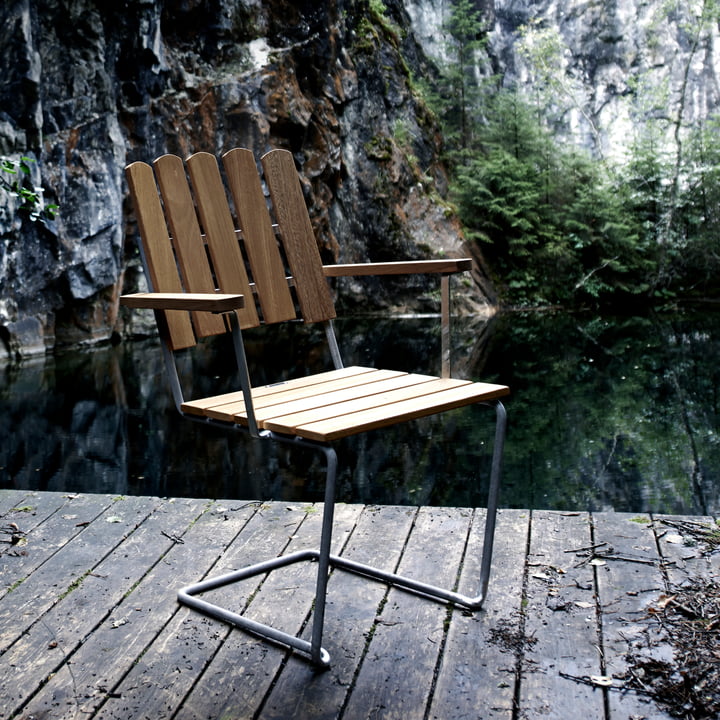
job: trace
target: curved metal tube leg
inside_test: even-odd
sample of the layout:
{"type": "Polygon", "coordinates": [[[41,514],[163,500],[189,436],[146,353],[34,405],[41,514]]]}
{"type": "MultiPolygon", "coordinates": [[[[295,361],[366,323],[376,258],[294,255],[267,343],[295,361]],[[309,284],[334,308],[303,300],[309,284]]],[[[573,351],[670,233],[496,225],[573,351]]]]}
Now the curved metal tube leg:
{"type": "Polygon", "coordinates": [[[224,575],[199,582],[180,589],[177,594],[178,601],[207,615],[236,626],[260,637],[295,649],[307,654],[312,662],[320,668],[327,668],[330,664],[330,656],[322,646],[322,639],[330,563],[337,469],[337,455],[332,447],[308,443],[297,439],[291,440],[274,436],[275,440],[310,446],[323,451],[327,459],[325,498],[319,550],[300,551],[249,566],[224,575]],[[312,631],[310,642],[272,627],[255,621],[195,596],[220,587],[302,561],[317,561],[317,570],[315,600],[312,616],[312,631]]]}
{"type": "Polygon", "coordinates": [[[502,464],[507,423],[507,413],[503,403],[497,400],[495,404],[496,414],[496,425],[487,508],[487,514],[486,519],[480,577],[480,593],[476,601],[480,605],[486,596],[491,566],[499,493],[502,464]]]}
{"type": "Polygon", "coordinates": [[[215,604],[194,596],[215,589],[298,562],[318,560],[317,551],[302,551],[295,553],[252,565],[230,573],[193,584],[178,590],[177,597],[179,602],[204,614],[252,633],[261,638],[290,647],[317,658],[314,662],[322,667],[328,667],[330,662],[329,654],[321,648],[318,652],[314,652],[310,642],[267,625],[253,620],[215,604]]]}
{"type": "Polygon", "coordinates": [[[386,572],[373,567],[361,564],[339,556],[330,555],[330,565],[352,572],[370,577],[419,594],[438,601],[453,603],[474,611],[479,610],[485,600],[490,575],[502,463],[507,421],[506,411],[501,401],[492,402],[496,410],[496,426],[484,536],[479,584],[479,594],[475,597],[468,596],[443,588],[427,584],[408,577],[386,572]]]}
{"type": "Polygon", "coordinates": [[[313,614],[311,648],[311,660],[317,664],[322,664],[321,659],[323,651],[322,644],[327,588],[330,565],[330,555],[334,515],[335,489],[337,470],[337,456],[335,450],[331,447],[323,447],[327,461],[325,497],[318,564],[316,586],[315,608],[313,614]]]}
{"type": "Polygon", "coordinates": [[[491,565],[507,419],[505,408],[501,402],[493,401],[496,412],[496,425],[479,583],[479,595],[475,597],[466,596],[447,589],[431,585],[331,554],[337,468],[337,455],[333,448],[297,438],[290,438],[269,433],[260,437],[309,446],[323,451],[327,459],[325,498],[319,550],[301,551],[256,564],[213,579],[208,579],[181,589],[178,593],[178,601],[203,613],[237,626],[264,638],[296,649],[307,654],[312,662],[323,669],[330,665],[330,656],[322,646],[329,568],[334,567],[382,581],[437,601],[453,603],[474,610],[479,610],[486,596],[491,565]],[[196,597],[204,592],[297,562],[309,560],[317,561],[315,604],[312,616],[311,641],[305,640],[260,623],[196,597]]]}

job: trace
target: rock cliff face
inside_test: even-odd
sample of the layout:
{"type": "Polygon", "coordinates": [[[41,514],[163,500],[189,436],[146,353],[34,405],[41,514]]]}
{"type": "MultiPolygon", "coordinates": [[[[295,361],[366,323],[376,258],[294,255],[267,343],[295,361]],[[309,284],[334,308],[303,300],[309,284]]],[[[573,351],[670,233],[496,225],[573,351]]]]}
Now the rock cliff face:
{"type": "MultiPolygon", "coordinates": [[[[664,131],[658,139],[667,143],[669,153],[673,153],[677,127],[697,127],[720,109],[720,32],[717,5],[707,0],[473,0],[487,28],[487,46],[477,59],[481,74],[497,74],[505,86],[516,84],[534,94],[545,93],[545,102],[556,105],[559,131],[602,156],[621,161],[627,148],[647,122],[664,121],[664,131]],[[545,66],[540,72],[529,60],[534,56],[545,66]]],[[[454,3],[450,0],[405,0],[415,36],[428,57],[442,61],[446,56],[442,27],[454,3]]]]}
{"type": "MultiPolygon", "coordinates": [[[[461,230],[443,200],[448,184],[438,157],[441,139],[431,117],[411,91],[408,62],[420,69],[425,60],[411,35],[400,31],[410,24],[400,3],[387,3],[386,19],[371,12],[367,1],[191,0],[168,3],[152,0],[98,3],[93,0],[13,0],[0,8],[0,44],[3,80],[0,89],[0,155],[32,157],[47,199],[60,204],[59,218],[45,226],[18,220],[8,196],[0,198],[0,355],[23,355],[65,345],[105,340],[125,328],[118,322],[117,295],[137,282],[134,233],[127,204],[123,167],[133,159],[150,160],[166,151],[182,155],[201,150],[219,154],[234,146],[249,146],[259,155],[272,147],[287,147],[296,157],[322,255],[327,262],[416,258],[461,252],[461,230]]],[[[389,302],[389,290],[401,293],[399,302],[433,306],[432,287],[419,280],[401,285],[387,282],[374,286],[345,282],[338,287],[339,301],[347,307],[373,297],[380,305],[389,302]]],[[[475,288],[474,302],[485,303],[485,293],[475,288]]]]}
{"type": "MultiPolygon", "coordinates": [[[[444,57],[442,27],[452,0],[385,0],[382,17],[372,10],[370,0],[173,0],[125,0],[109,4],[88,0],[7,0],[0,7],[0,155],[16,159],[25,154],[34,160],[32,182],[43,186],[46,200],[60,204],[60,217],[47,225],[20,220],[13,201],[0,188],[0,359],[109,338],[127,329],[118,319],[117,296],[139,282],[133,228],[122,169],[128,161],[204,150],[218,154],[235,145],[249,146],[259,155],[272,146],[290,148],[297,160],[322,254],[326,261],[386,260],[461,253],[461,230],[445,202],[447,180],[438,157],[442,141],[433,119],[413,94],[411,79],[432,70],[428,59],[444,57]]],[[[604,154],[620,154],[638,121],[666,112],[670,134],[681,120],[707,116],[718,108],[718,27],[699,23],[704,2],[551,0],[474,0],[488,26],[488,47],[478,66],[511,82],[539,83],[517,47],[523,24],[555,31],[563,46],[552,73],[566,104],[561,119],[566,130],[604,154]],[[643,109],[632,103],[638,81],[658,89],[653,104],[643,109]]],[[[345,281],[336,288],[344,307],[390,302],[390,296],[419,311],[434,306],[432,287],[418,280],[403,284],[387,280],[380,283],[345,281]]],[[[477,305],[494,300],[479,257],[471,300],[477,305]]]]}

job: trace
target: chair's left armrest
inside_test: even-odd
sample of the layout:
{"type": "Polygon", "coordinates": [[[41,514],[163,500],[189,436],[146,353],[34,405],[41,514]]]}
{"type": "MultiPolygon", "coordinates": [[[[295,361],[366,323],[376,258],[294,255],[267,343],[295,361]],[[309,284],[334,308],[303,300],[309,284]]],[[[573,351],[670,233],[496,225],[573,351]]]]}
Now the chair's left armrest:
{"type": "Polygon", "coordinates": [[[125,306],[140,309],[169,310],[202,311],[217,313],[224,313],[239,309],[244,306],[244,296],[240,294],[200,293],[138,293],[120,296],[120,303],[125,306]]]}
{"type": "Polygon", "coordinates": [[[457,259],[444,259],[390,262],[370,263],[360,263],[324,265],[323,270],[326,277],[336,277],[382,275],[423,274],[451,274],[470,270],[472,266],[472,260],[468,258],[461,258],[457,259]]]}

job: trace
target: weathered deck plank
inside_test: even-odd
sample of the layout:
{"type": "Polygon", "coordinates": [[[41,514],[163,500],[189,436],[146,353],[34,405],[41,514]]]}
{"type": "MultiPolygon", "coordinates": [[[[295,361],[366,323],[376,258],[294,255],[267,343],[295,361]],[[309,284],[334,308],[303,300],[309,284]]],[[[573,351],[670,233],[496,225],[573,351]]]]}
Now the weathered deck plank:
{"type": "MultiPolygon", "coordinates": [[[[29,704],[26,711],[29,716],[42,717],[44,713],[56,720],[88,716],[101,707],[127,673],[132,664],[147,648],[178,609],[174,596],[178,585],[192,581],[200,567],[209,567],[233,540],[257,509],[255,504],[229,511],[220,504],[208,509],[205,503],[177,501],[163,504],[154,515],[150,530],[150,546],[156,546],[156,559],[148,558],[147,574],[133,587],[128,588],[125,595],[73,655],[70,668],[66,665],[59,669],[29,704]]],[[[145,538],[137,536],[134,552],[126,556],[138,565],[144,551],[145,538]]]]}
{"type": "MultiPolygon", "coordinates": [[[[116,607],[127,592],[167,550],[173,542],[159,535],[163,520],[155,510],[160,501],[143,498],[129,498],[111,506],[112,516],[105,514],[88,528],[86,538],[69,543],[57,553],[48,572],[56,570],[59,578],[51,605],[44,601],[41,605],[26,603],[21,607],[25,617],[32,613],[39,619],[29,625],[4,654],[0,669],[0,705],[22,702],[59,669],[66,666],[66,658],[71,657],[84,640],[105,618],[100,608],[106,613],[116,607]],[[70,562],[57,558],[61,554],[73,557],[74,567],[70,562]],[[92,557],[93,547],[99,548],[98,561],[92,557]],[[69,567],[72,576],[65,578],[69,567]]],[[[186,524],[198,515],[198,501],[178,501],[178,505],[184,506],[186,524]]],[[[37,593],[37,588],[32,576],[22,585],[37,593]]],[[[37,574],[45,580],[48,574],[39,570],[37,574]]],[[[78,683],[73,676],[73,687],[78,683]]]]}
{"type": "Polygon", "coordinates": [[[20,571],[13,593],[8,593],[0,606],[0,647],[7,649],[19,638],[50,608],[70,593],[73,588],[96,569],[98,563],[151,513],[158,500],[150,498],[130,498],[116,503],[104,496],[88,496],[71,506],[72,513],[56,513],[28,534],[26,549],[33,551],[22,557],[3,557],[3,563],[20,571]]]}
{"type": "MultiPolygon", "coordinates": [[[[0,601],[0,717],[10,720],[90,718],[183,718],[296,718],[346,720],[357,718],[493,719],[576,718],[580,707],[586,720],[633,717],[668,718],[649,698],[623,687],[631,652],[672,653],[649,609],[670,589],[698,577],[706,579],[720,575],[720,554],[680,536],[669,518],[602,513],[561,513],[514,510],[500,511],[489,597],[482,611],[471,615],[339,570],[330,577],[325,642],[334,664],[320,674],[297,656],[177,605],[177,587],[317,542],[322,505],[86,496],[0,491],[0,512],[27,531],[27,545],[0,547],[0,565],[5,596],[0,601]]],[[[483,510],[352,506],[337,507],[335,551],[440,584],[458,581],[461,592],[475,594],[484,519],[483,510]]],[[[311,611],[315,569],[300,564],[216,592],[216,598],[293,632],[301,630],[311,611]]],[[[712,526],[714,518],[676,518],[712,526]]]]}
{"type": "Polygon", "coordinates": [[[601,675],[601,664],[594,593],[594,581],[592,567],[578,563],[571,550],[590,546],[592,542],[588,513],[567,513],[533,512],[527,578],[525,618],[525,636],[534,639],[524,656],[523,673],[520,683],[520,704],[528,718],[562,718],[577,720],[578,708],[583,708],[583,714],[587,719],[604,717],[603,693],[591,687],[573,682],[568,676],[601,675]]]}
{"type": "MultiPolygon", "coordinates": [[[[164,718],[173,714],[201,676],[207,665],[232,633],[228,626],[176,606],[176,612],[102,707],[102,717],[129,720],[133,718],[164,718]]],[[[306,515],[303,509],[277,505],[255,514],[241,535],[230,545],[208,573],[213,575],[225,573],[259,559],[277,556],[286,548],[290,534],[294,533],[306,515]]],[[[240,585],[216,591],[213,596],[214,601],[230,603],[232,607],[241,609],[261,584],[263,578],[253,578],[240,585]]],[[[201,579],[205,574],[199,567],[193,581],[201,579]]]]}
{"type": "MultiPolygon", "coordinates": [[[[474,720],[478,717],[509,720],[513,717],[517,657],[518,633],[521,627],[521,609],[523,598],[523,581],[529,531],[530,513],[526,511],[500,510],[498,518],[493,563],[503,571],[493,573],[488,596],[480,613],[454,611],[444,651],[429,717],[435,719],[474,720]]],[[[473,526],[459,589],[462,593],[477,594],[484,515],[478,513],[473,526]]]]}
{"type": "Polygon", "coordinates": [[[11,585],[21,582],[45,562],[71,539],[82,532],[85,523],[89,524],[96,516],[110,505],[111,501],[108,497],[78,496],[68,496],[55,493],[23,493],[15,496],[3,519],[2,526],[8,529],[14,524],[22,534],[23,544],[7,548],[0,562],[0,598],[4,596],[11,585]],[[28,554],[25,549],[29,542],[35,551],[28,554]],[[6,582],[6,576],[13,578],[6,582]]]}
{"type": "Polygon", "coordinates": [[[708,516],[702,516],[687,518],[672,516],[656,515],[654,519],[653,527],[662,556],[665,561],[663,566],[671,589],[681,587],[692,577],[701,577],[706,578],[720,576],[720,553],[707,553],[700,543],[696,542],[692,537],[684,538],[671,523],[675,521],[684,522],[689,522],[702,528],[710,528],[714,527],[716,532],[720,529],[712,518],[708,516]]]}
{"type": "MultiPolygon", "coordinates": [[[[387,586],[350,573],[335,571],[330,579],[325,631],[326,644],[332,645],[332,666],[326,672],[318,673],[296,657],[291,657],[273,687],[262,708],[263,720],[284,720],[290,717],[304,717],[330,720],[338,717],[353,686],[353,680],[358,668],[387,590],[387,586]]],[[[417,510],[405,507],[366,507],[342,553],[351,559],[390,571],[395,571],[417,510]]]]}
{"type": "Polygon", "coordinates": [[[4,490],[0,498],[0,518],[2,518],[13,509],[23,505],[26,498],[30,497],[32,493],[28,490],[4,490]]]}
{"type": "MultiPolygon", "coordinates": [[[[253,717],[260,707],[264,698],[286,660],[286,652],[280,648],[270,646],[236,631],[230,635],[214,657],[183,705],[183,715],[188,718],[229,717],[253,717]],[[248,675],[254,679],[251,686],[247,681],[248,675]]],[[[271,573],[253,599],[248,614],[261,622],[275,626],[292,634],[299,634],[311,610],[314,594],[316,566],[302,563],[271,573]]],[[[291,536],[286,553],[318,546],[320,532],[321,512],[314,509],[291,536]]],[[[339,505],[335,510],[336,530],[333,541],[333,552],[339,552],[357,521],[361,508],[357,506],[339,505]]],[[[233,602],[229,593],[226,601],[233,602]]]]}
{"type": "Polygon", "coordinates": [[[29,519],[31,525],[39,525],[60,508],[70,503],[75,499],[83,497],[72,494],[48,493],[29,491],[8,491],[7,498],[4,493],[0,501],[4,508],[4,513],[22,513],[14,518],[25,517],[29,519]]]}
{"type": "MultiPolygon", "coordinates": [[[[430,700],[431,683],[443,644],[448,611],[445,606],[396,589],[391,589],[377,621],[368,649],[345,710],[348,717],[406,718],[425,710],[430,700]]],[[[452,512],[443,508],[422,508],[412,529],[398,569],[401,574],[421,579],[445,587],[454,587],[458,576],[472,515],[470,510],[452,512]]]]}
{"type": "MultiPolygon", "coordinates": [[[[620,517],[612,513],[599,513],[594,515],[596,554],[594,559],[602,621],[605,664],[604,677],[617,679],[626,677],[629,671],[629,655],[645,647],[648,627],[648,607],[665,589],[665,579],[661,571],[661,561],[649,516],[644,515],[620,517]]],[[[608,706],[612,717],[620,713],[645,717],[648,713],[648,699],[634,692],[621,693],[610,689],[607,693],[608,706]]],[[[657,720],[671,716],[656,710],[652,716],[657,720]]],[[[655,635],[655,641],[661,640],[661,635],[655,635]]]]}

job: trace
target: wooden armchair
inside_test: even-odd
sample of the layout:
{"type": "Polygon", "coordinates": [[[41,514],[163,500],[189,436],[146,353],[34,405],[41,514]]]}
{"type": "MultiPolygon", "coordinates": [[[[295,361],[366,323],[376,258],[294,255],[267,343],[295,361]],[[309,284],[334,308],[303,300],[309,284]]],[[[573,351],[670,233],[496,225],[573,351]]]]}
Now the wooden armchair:
{"type": "Polygon", "coordinates": [[[155,310],[173,397],[180,414],[192,420],[247,432],[257,439],[310,446],[324,453],[327,461],[324,513],[319,547],[263,561],[227,575],[198,582],[177,592],[179,601],[206,614],[307,654],[313,663],[326,667],[331,659],[322,644],[327,579],[331,566],[406,588],[435,600],[478,610],[484,600],[489,579],[506,418],[500,398],[510,392],[505,386],[451,379],[449,363],[449,275],[471,267],[466,259],[351,265],[322,265],[291,153],[274,149],[262,158],[264,177],[271,197],[273,224],[254,156],[248,149],[232,149],[221,158],[234,208],[232,213],[216,157],[206,153],[193,154],[186,162],[167,154],[150,165],[138,161],[125,168],[141,234],[141,252],[150,292],[123,296],[120,302],[129,307],[155,310]],[[337,461],[332,440],[474,403],[492,405],[496,411],[496,428],[478,597],[468,597],[409,578],[398,576],[330,554],[337,461]],[[443,308],[443,377],[435,377],[391,370],[343,366],[332,325],[335,311],[326,277],[357,274],[390,274],[415,272],[436,273],[441,277],[443,308]],[[299,561],[317,561],[316,593],[310,642],[259,623],[199,596],[216,588],[299,561]],[[260,387],[251,384],[243,342],[243,330],[259,325],[296,320],[324,323],[335,370],[260,387]],[[185,398],[175,363],[175,352],[194,346],[199,339],[230,331],[239,370],[238,391],[202,398],[185,398]]]}

